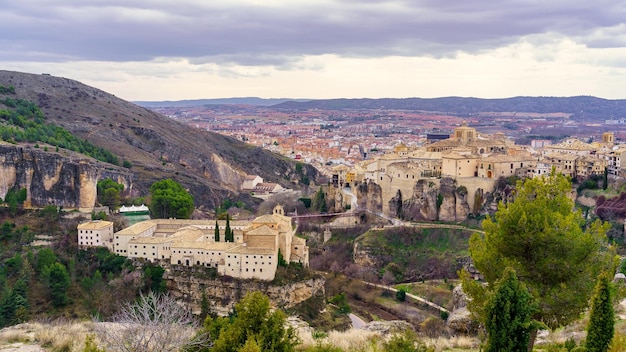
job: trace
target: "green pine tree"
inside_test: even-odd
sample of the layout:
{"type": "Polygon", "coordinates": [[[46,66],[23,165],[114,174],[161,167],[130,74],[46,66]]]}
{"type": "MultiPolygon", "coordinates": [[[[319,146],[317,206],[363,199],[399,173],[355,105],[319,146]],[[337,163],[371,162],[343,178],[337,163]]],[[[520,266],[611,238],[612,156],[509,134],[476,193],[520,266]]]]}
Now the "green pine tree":
{"type": "Polygon", "coordinates": [[[592,306],[587,331],[586,347],[588,352],[606,352],[610,346],[614,333],[615,318],[612,303],[612,297],[608,275],[604,273],[599,278],[597,282],[592,300],[592,306]]]}
{"type": "Polygon", "coordinates": [[[66,305],[68,301],[67,292],[71,284],[70,278],[65,266],[62,264],[57,262],[45,268],[42,275],[48,283],[49,293],[54,306],[58,307],[66,305]]]}
{"type": "Polygon", "coordinates": [[[219,242],[220,241],[220,237],[218,221],[216,219],[215,226],[215,233],[214,238],[215,242],[219,242]]]}
{"type": "MultiPolygon", "coordinates": [[[[553,171],[549,176],[517,182],[515,197],[512,202],[500,203],[494,217],[485,219],[482,224],[485,234],[473,234],[469,242],[469,251],[475,266],[483,276],[488,285],[484,286],[473,281],[468,273],[462,273],[463,289],[471,299],[467,307],[480,322],[486,323],[486,299],[494,294],[495,282],[502,278],[506,267],[512,267],[539,306],[532,318],[547,325],[552,330],[578,320],[581,313],[587,308],[594,289],[594,282],[598,275],[613,266],[614,252],[607,245],[606,234],[610,225],[597,221],[586,226],[581,211],[572,211],[575,203],[568,197],[573,187],[566,177],[553,171]]],[[[532,330],[528,350],[532,349],[537,330],[532,330]]]]}

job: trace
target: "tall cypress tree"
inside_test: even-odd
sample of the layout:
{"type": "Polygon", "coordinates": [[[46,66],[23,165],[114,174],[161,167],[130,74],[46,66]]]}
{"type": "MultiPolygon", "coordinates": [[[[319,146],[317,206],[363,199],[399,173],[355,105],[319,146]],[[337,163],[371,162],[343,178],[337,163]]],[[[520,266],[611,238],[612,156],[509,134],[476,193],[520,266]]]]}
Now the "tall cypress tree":
{"type": "Polygon", "coordinates": [[[588,352],[606,352],[608,349],[614,334],[614,327],[615,319],[613,310],[611,293],[608,275],[604,272],[598,279],[592,301],[592,306],[587,331],[586,347],[588,352]]]}
{"type": "Polygon", "coordinates": [[[214,238],[215,242],[219,242],[220,241],[220,237],[218,221],[216,219],[215,226],[215,233],[214,238]]]}
{"type": "Polygon", "coordinates": [[[232,231],[230,227],[229,219],[229,215],[227,214],[226,218],[225,233],[225,241],[228,242],[234,242],[234,237],[232,231]]]}
{"type": "Polygon", "coordinates": [[[531,334],[531,330],[534,328],[531,317],[535,309],[532,303],[532,298],[525,285],[518,281],[515,271],[511,268],[507,267],[504,272],[502,278],[496,282],[496,289],[494,294],[488,302],[486,309],[486,322],[485,326],[488,337],[485,352],[512,351],[526,351],[531,334]]]}

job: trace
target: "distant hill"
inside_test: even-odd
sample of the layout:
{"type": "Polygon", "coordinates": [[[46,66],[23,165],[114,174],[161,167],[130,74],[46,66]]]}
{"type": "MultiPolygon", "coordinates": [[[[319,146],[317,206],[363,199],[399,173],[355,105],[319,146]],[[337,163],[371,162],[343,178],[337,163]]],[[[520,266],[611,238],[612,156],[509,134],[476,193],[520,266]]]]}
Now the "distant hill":
{"type": "Polygon", "coordinates": [[[183,100],[177,101],[136,101],[134,103],[140,106],[149,108],[160,107],[194,107],[208,105],[241,105],[264,106],[270,106],[286,102],[293,101],[301,102],[311,100],[309,99],[297,99],[277,98],[267,99],[255,97],[239,97],[237,98],[209,99],[183,100]]]}
{"type": "MultiPolygon", "coordinates": [[[[144,108],[118,98],[113,95],[70,79],[52,76],[5,71],[0,70],[0,85],[7,87],[13,86],[15,93],[10,97],[29,100],[38,105],[45,115],[47,121],[61,126],[77,137],[110,151],[121,159],[132,162],[131,170],[134,175],[134,188],[147,196],[149,187],[155,181],[171,177],[189,189],[194,196],[197,205],[212,209],[227,197],[232,200],[245,198],[250,202],[254,201],[247,196],[239,194],[239,188],[246,174],[258,174],[268,182],[274,182],[293,188],[292,182],[304,176],[296,173],[295,162],[260,148],[254,147],[222,135],[190,127],[144,108]]],[[[317,180],[317,170],[307,164],[302,170],[310,180],[317,180]]]]}
{"type": "Polygon", "coordinates": [[[626,99],[610,100],[588,96],[577,96],[575,97],[517,97],[498,99],[489,99],[454,97],[430,98],[413,98],[355,99],[344,99],[314,100],[303,102],[290,101],[271,106],[278,109],[299,110],[322,109],[328,110],[347,109],[373,109],[412,110],[445,113],[464,116],[469,116],[484,112],[521,112],[554,113],[559,112],[572,114],[573,119],[583,119],[598,120],[626,118],[626,99]]]}

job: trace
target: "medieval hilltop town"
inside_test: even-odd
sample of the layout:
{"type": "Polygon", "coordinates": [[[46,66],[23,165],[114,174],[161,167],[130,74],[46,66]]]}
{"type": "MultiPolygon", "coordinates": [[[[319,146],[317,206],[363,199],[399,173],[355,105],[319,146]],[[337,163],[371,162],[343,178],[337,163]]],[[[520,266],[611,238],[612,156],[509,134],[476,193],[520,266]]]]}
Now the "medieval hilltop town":
{"type": "MultiPolygon", "coordinates": [[[[589,144],[573,138],[558,144],[551,144],[547,141],[534,141],[530,147],[516,145],[502,133],[482,135],[464,122],[448,139],[429,140],[425,146],[412,148],[400,143],[385,155],[357,163],[352,167],[341,165],[332,167],[329,184],[340,190],[335,200],[336,207],[355,210],[352,206],[358,203],[350,187],[365,183],[374,183],[381,187],[382,195],[382,215],[395,216],[389,205],[391,200],[400,193],[407,198],[413,197],[418,180],[428,180],[429,187],[438,187],[442,178],[453,178],[457,187],[464,187],[465,202],[458,204],[452,214],[439,214],[439,220],[457,221],[477,209],[470,209],[469,204],[475,204],[475,195],[493,191],[498,178],[514,176],[522,178],[540,177],[554,170],[575,179],[584,179],[593,175],[602,175],[606,171],[613,177],[623,176],[624,170],[621,166],[621,158],[626,154],[626,148],[615,144],[613,132],[603,133],[601,141],[589,144]]],[[[140,222],[114,233],[112,221],[91,221],[78,225],[78,242],[81,247],[104,246],[116,254],[128,257],[188,266],[216,267],[218,274],[244,279],[273,280],[279,258],[308,266],[309,254],[305,239],[296,236],[292,220],[280,205],[275,207],[272,214],[263,215],[252,220],[200,220],[156,219],[140,222]],[[231,242],[225,236],[229,230],[234,234],[231,242]]],[[[242,190],[265,198],[288,190],[275,183],[268,183],[256,175],[249,175],[242,185],[242,190]]]]}

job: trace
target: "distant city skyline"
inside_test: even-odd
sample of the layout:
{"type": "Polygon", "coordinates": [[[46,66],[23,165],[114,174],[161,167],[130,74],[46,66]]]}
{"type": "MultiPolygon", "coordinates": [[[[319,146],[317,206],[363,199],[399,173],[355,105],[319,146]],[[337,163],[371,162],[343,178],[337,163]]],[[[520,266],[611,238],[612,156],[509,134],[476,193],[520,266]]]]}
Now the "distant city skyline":
{"type": "Polygon", "coordinates": [[[175,2],[103,0],[80,1],[76,0],[25,0],[5,4],[0,15],[0,68],[31,73],[47,73],[77,80],[132,101],[151,101],[243,97],[323,99],[338,98],[392,98],[457,96],[487,98],[503,98],[517,96],[566,96],[589,95],[610,99],[626,99],[626,6],[620,1],[600,0],[595,2],[558,0],[537,2],[532,0],[475,1],[307,0],[296,1],[262,0],[199,1],[183,0],[175,2]]]}

